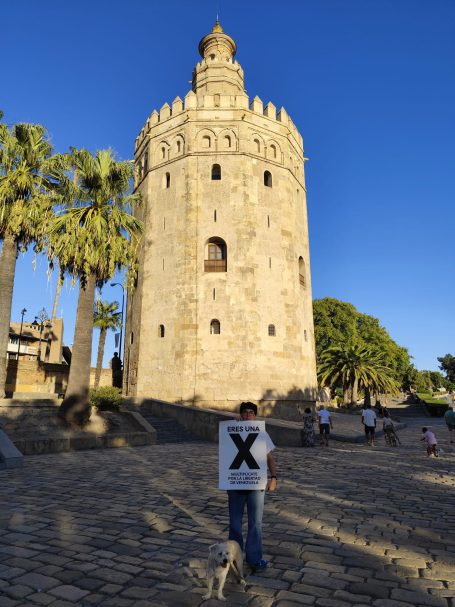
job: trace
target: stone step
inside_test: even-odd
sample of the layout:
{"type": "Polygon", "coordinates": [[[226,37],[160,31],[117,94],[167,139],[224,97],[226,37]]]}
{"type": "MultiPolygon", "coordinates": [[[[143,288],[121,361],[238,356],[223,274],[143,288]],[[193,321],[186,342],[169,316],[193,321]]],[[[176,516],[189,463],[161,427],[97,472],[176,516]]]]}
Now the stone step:
{"type": "Polygon", "coordinates": [[[139,410],[140,413],[146,420],[157,432],[157,444],[189,442],[201,442],[201,440],[190,433],[180,424],[176,420],[167,418],[161,418],[154,416],[148,411],[146,406],[142,406],[139,410]]]}

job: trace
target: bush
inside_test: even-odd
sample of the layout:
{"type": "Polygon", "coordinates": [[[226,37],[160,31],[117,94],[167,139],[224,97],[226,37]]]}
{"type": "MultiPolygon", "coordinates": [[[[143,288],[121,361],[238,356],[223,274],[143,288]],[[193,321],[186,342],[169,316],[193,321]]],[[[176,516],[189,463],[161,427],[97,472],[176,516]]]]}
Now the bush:
{"type": "Polygon", "coordinates": [[[123,399],[121,395],[120,389],[110,386],[106,386],[90,390],[89,400],[91,405],[98,408],[100,410],[111,410],[118,411],[123,399]]]}

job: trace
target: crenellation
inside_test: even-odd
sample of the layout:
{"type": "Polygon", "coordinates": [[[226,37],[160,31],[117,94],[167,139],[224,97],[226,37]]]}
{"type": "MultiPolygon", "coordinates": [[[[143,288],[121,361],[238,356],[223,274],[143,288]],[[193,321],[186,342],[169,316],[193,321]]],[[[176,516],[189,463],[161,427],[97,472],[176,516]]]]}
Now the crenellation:
{"type": "Polygon", "coordinates": [[[197,107],[197,97],[195,93],[191,90],[190,90],[184,98],[184,104],[185,110],[192,109],[197,107]]]}
{"type": "Polygon", "coordinates": [[[173,117],[174,116],[179,113],[183,111],[184,107],[183,106],[183,102],[179,96],[178,96],[173,100],[172,105],[172,109],[171,113],[173,117]]]}
{"type": "Polygon", "coordinates": [[[264,110],[263,115],[271,119],[276,120],[276,107],[273,103],[269,101],[265,107],[264,110]]]}
{"type": "Polygon", "coordinates": [[[283,125],[288,126],[289,122],[289,117],[284,107],[281,107],[277,114],[277,121],[281,122],[283,125]]]}
{"type": "Polygon", "coordinates": [[[159,121],[162,122],[167,119],[171,117],[172,113],[171,108],[167,102],[161,107],[159,114],[159,121]]]}
{"type": "Polygon", "coordinates": [[[254,112],[256,112],[260,114],[263,114],[263,103],[261,99],[257,96],[255,96],[253,100],[250,103],[250,107],[249,109],[254,112]]]}
{"type": "Polygon", "coordinates": [[[157,111],[155,110],[153,110],[149,118],[150,125],[153,125],[158,123],[159,121],[159,115],[157,111]]]}

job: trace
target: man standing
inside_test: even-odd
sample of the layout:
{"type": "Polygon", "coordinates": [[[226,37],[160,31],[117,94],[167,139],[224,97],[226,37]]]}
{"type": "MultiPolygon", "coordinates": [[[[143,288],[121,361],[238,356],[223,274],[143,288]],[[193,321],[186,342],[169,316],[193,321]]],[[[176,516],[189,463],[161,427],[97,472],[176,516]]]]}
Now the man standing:
{"type": "Polygon", "coordinates": [[[332,420],[329,411],[325,409],[324,405],[321,405],[317,413],[318,417],[319,426],[320,434],[320,443],[321,447],[324,443],[328,447],[328,438],[330,434],[330,429],[334,429],[333,428],[332,420]]]}
{"type": "MultiPolygon", "coordinates": [[[[229,539],[237,541],[243,551],[243,544],[242,523],[245,506],[247,506],[248,522],[248,528],[245,549],[246,560],[255,572],[266,569],[268,565],[268,561],[262,559],[262,522],[265,490],[228,490],[229,516],[229,539]]],[[[272,452],[275,446],[266,432],[266,442],[267,464],[271,476],[266,488],[267,491],[275,491],[277,483],[276,467],[272,452]]],[[[240,406],[240,418],[244,421],[253,421],[257,414],[257,406],[250,402],[243,402],[240,406]]]]}
{"type": "Polygon", "coordinates": [[[375,430],[377,421],[376,414],[371,408],[371,404],[367,404],[365,408],[362,413],[362,423],[364,424],[366,440],[367,444],[371,446],[375,446],[375,430]]]}

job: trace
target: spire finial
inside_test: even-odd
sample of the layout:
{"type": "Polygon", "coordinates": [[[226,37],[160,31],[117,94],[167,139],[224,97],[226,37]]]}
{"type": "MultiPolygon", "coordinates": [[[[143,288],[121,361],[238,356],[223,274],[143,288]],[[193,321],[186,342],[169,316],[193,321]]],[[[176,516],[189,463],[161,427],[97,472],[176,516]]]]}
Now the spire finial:
{"type": "Polygon", "coordinates": [[[223,33],[223,29],[219,21],[218,15],[217,13],[216,22],[214,26],[213,25],[212,33],[223,33]]]}

